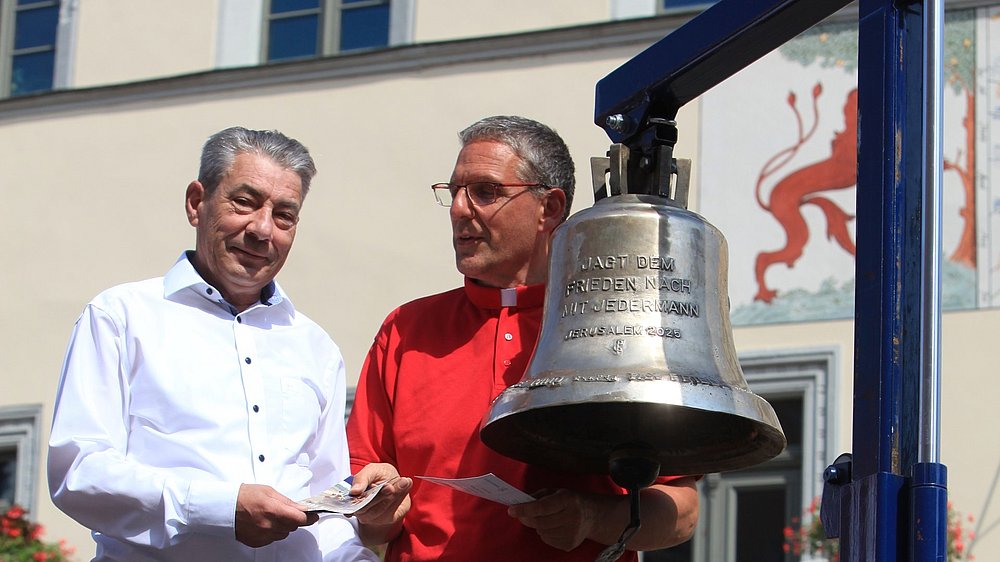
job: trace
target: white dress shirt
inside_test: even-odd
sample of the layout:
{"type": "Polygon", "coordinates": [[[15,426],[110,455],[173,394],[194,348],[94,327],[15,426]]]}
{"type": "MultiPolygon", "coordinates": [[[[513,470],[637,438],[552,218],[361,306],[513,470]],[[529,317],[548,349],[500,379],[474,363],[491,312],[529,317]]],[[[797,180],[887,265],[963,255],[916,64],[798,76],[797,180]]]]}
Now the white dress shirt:
{"type": "Polygon", "coordinates": [[[105,291],[88,304],[74,327],[63,368],[49,445],[48,478],[54,504],[94,532],[98,560],[145,561],[334,561],[379,560],[360,544],[353,522],[340,516],[323,516],[317,524],[296,530],[286,539],[255,550],[236,541],[234,523],[237,495],[241,483],[267,484],[294,500],[308,498],[348,476],[350,470],[344,426],[345,390],[344,364],[339,349],[319,326],[298,311],[275,283],[265,289],[264,302],[238,313],[198,275],[185,253],[164,277],[121,285],[105,291]]]}

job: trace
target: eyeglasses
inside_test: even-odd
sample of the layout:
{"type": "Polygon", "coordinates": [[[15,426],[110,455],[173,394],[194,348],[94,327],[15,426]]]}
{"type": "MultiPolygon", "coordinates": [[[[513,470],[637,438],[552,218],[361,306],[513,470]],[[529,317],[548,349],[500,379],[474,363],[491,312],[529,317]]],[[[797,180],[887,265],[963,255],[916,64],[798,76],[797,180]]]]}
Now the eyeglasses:
{"type": "Polygon", "coordinates": [[[523,187],[527,188],[538,187],[549,188],[550,186],[538,183],[517,183],[509,184],[494,182],[473,182],[468,184],[436,183],[431,186],[437,201],[443,207],[451,207],[460,189],[464,188],[468,197],[472,204],[478,207],[489,205],[497,200],[500,189],[504,187],[523,187]]]}

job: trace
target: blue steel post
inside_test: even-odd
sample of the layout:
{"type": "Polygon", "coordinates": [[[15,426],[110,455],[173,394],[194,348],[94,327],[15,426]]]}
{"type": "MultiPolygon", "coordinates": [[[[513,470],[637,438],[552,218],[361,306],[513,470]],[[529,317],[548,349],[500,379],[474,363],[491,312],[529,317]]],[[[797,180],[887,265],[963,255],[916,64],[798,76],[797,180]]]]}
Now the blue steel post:
{"type": "Polygon", "coordinates": [[[926,217],[934,208],[927,196],[934,169],[926,150],[938,128],[928,129],[927,100],[936,96],[929,80],[927,19],[929,2],[861,0],[859,18],[859,165],[857,197],[857,245],[853,462],[852,479],[840,516],[843,561],[944,561],[944,523],[939,516],[946,498],[944,467],[920,452],[927,438],[924,420],[938,414],[923,399],[930,383],[924,376],[929,352],[936,358],[936,331],[929,331],[928,288],[934,289],[932,242],[927,238],[926,217]]]}

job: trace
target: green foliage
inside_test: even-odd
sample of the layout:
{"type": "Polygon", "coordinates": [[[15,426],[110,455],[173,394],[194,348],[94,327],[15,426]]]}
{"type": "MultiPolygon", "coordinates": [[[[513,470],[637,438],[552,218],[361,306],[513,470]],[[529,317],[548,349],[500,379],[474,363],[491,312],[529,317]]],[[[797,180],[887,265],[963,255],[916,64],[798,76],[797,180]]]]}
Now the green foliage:
{"type": "Polygon", "coordinates": [[[975,10],[965,10],[954,12],[946,12],[942,67],[946,84],[957,94],[964,92],[972,92],[975,85],[976,64],[975,41],[975,10]]]}
{"type": "MultiPolygon", "coordinates": [[[[835,23],[815,26],[780,47],[779,52],[788,59],[805,66],[815,63],[822,68],[839,68],[851,73],[856,70],[858,55],[857,23],[835,23]]],[[[975,40],[976,10],[952,10],[946,12],[944,28],[943,65],[946,81],[956,94],[971,92],[975,84],[975,71],[976,67],[975,40]]]]}
{"type": "Polygon", "coordinates": [[[780,53],[790,60],[806,66],[815,62],[819,64],[821,68],[840,68],[848,72],[852,72],[857,69],[858,49],[857,24],[846,24],[841,23],[816,26],[804,32],[794,39],[786,43],[779,48],[780,53]]]}

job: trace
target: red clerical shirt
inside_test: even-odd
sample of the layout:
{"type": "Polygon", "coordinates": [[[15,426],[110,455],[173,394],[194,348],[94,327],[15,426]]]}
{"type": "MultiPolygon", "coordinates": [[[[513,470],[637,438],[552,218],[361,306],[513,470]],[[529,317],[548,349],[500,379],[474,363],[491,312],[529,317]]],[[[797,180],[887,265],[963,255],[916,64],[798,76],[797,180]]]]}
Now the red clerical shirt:
{"type": "MultiPolygon", "coordinates": [[[[353,473],[369,463],[384,462],[396,465],[401,475],[463,478],[492,473],[530,495],[546,489],[563,488],[609,494],[625,493],[606,476],[567,473],[531,466],[498,454],[479,441],[480,425],[493,399],[508,386],[522,379],[541,326],[544,284],[505,289],[482,287],[466,278],[465,287],[413,301],[396,309],[385,319],[366,358],[347,428],[353,473]]],[[[579,561],[593,562],[605,546],[588,540],[568,554],[542,543],[535,531],[505,513],[508,507],[414,477],[411,493],[412,506],[405,518],[403,534],[389,546],[386,561],[579,561]]],[[[637,561],[635,552],[626,552],[620,561],[637,561]]]]}

